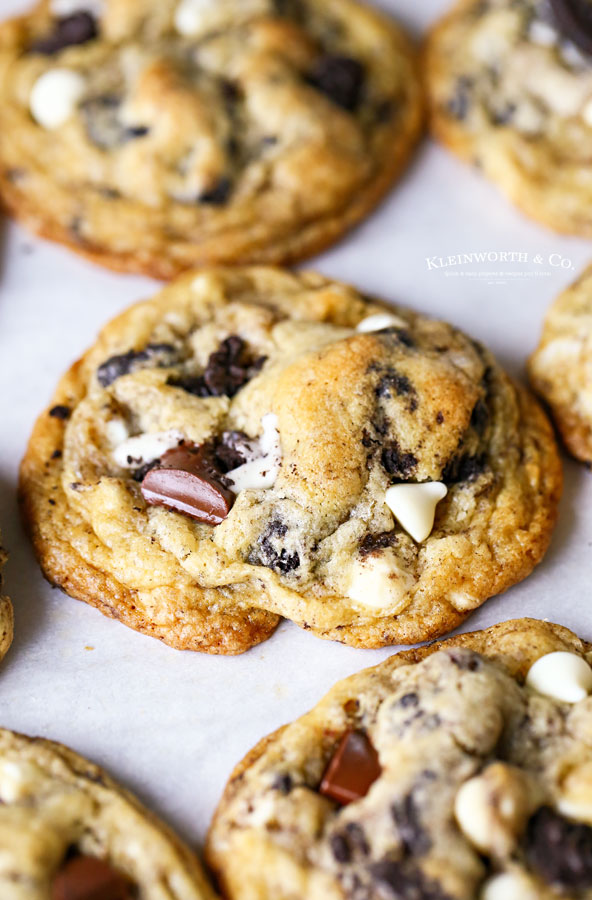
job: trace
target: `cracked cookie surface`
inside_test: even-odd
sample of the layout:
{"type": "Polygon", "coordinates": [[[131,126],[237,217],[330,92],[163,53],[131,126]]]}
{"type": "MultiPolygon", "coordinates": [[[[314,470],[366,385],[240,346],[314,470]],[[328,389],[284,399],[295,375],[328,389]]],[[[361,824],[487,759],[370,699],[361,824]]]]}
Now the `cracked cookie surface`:
{"type": "Polygon", "coordinates": [[[592,765],[592,697],[570,704],[545,696],[524,684],[531,664],[550,653],[569,653],[591,662],[591,646],[563,627],[536,620],[520,619],[398,654],[337,684],[311,712],[261,741],[238,766],[228,784],[210,830],[205,854],[229,900],[286,900],[295,896],[317,900],[511,900],[574,900],[592,897],[592,834],[590,772],[592,765]],[[344,733],[363,735],[378,755],[379,769],[363,796],[343,805],[323,793],[323,778],[344,733]]]}
{"type": "Polygon", "coordinates": [[[451,326],[402,308],[390,309],[350,287],[311,273],[294,274],[264,267],[187,273],[151,300],[131,308],[105,327],[96,343],[60,382],[49,409],[39,417],[21,468],[21,497],[25,518],[46,577],[66,591],[127,624],[178,647],[224,653],[239,653],[269,636],[282,616],[323,637],[366,648],[422,640],[450,631],[485,600],[527,576],[545,552],[555,520],[562,474],[551,427],[532,395],[509,379],[486,349],[451,326]],[[408,513],[424,515],[424,491],[438,488],[426,539],[414,540],[404,527],[408,513]],[[387,506],[387,490],[412,492],[400,503],[387,506]]]}
{"type": "Polygon", "coordinates": [[[29,15],[0,25],[0,195],[7,208],[36,231],[108,266],[167,279],[196,264],[295,261],[326,247],[371,210],[403,168],[421,129],[423,104],[412,49],[400,29],[386,17],[352,0],[161,0],[103,0],[66,16],[58,14],[65,4],[43,2],[29,15]]]}
{"type": "Polygon", "coordinates": [[[578,280],[558,297],[547,312],[540,344],[530,359],[529,366],[530,379],[534,388],[549,405],[566,445],[573,455],[582,461],[592,464],[592,269],[588,269],[578,280]]]}
{"type": "Polygon", "coordinates": [[[8,650],[12,642],[13,636],[13,611],[11,602],[9,598],[2,595],[2,569],[7,559],[7,555],[0,543],[0,659],[2,659],[8,650]]]}
{"type": "Polygon", "coordinates": [[[428,37],[425,59],[433,129],[437,137],[458,156],[480,167],[526,214],[557,230],[589,237],[592,233],[592,187],[589,162],[592,146],[592,49],[590,20],[576,29],[566,27],[567,12],[561,13],[562,8],[585,15],[586,2],[565,0],[459,0],[428,37]]]}
{"type": "Polygon", "coordinates": [[[161,822],[99,768],[62,745],[0,729],[0,892],[4,900],[40,900],[82,897],[112,898],[116,900],[213,900],[214,894],[195,855],[161,822]]]}

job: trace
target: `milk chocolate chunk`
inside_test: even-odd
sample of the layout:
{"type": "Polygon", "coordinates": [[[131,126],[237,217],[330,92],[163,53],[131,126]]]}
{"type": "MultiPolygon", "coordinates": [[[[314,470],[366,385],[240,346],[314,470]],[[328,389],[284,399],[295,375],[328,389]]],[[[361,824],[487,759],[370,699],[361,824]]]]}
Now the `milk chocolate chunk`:
{"type": "Polygon", "coordinates": [[[592,54],[592,4],[587,0],[550,0],[551,8],[559,31],[586,53],[592,54]]]}
{"type": "Polygon", "coordinates": [[[53,32],[34,43],[31,47],[32,52],[44,55],[54,55],[69,46],[84,44],[96,38],[98,34],[96,19],[88,12],[82,10],[65,17],[59,18],[55,23],[53,32]]]}
{"type": "Polygon", "coordinates": [[[149,505],[157,505],[184,514],[209,525],[219,525],[227,516],[233,503],[234,495],[227,487],[223,476],[216,467],[209,447],[186,444],[168,451],[161,457],[160,465],[148,471],[142,482],[141,488],[144,498],[149,505]]]}
{"type": "Polygon", "coordinates": [[[364,797],[373,783],[377,780],[381,773],[381,769],[376,751],[366,734],[360,731],[351,730],[346,732],[327,768],[320,787],[320,793],[344,805],[364,797]]]}
{"type": "Polygon", "coordinates": [[[133,900],[134,895],[133,887],[127,878],[104,861],[94,857],[79,855],[68,860],[55,877],[52,885],[51,900],[133,900]]]}

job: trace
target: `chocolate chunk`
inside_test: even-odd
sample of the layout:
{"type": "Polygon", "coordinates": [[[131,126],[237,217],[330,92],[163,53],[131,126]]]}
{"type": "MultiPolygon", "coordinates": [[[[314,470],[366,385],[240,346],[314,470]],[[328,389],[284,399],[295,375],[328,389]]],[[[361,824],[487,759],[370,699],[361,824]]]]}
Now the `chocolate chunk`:
{"type": "Polygon", "coordinates": [[[416,392],[407,376],[392,369],[383,376],[375,389],[375,393],[377,397],[392,397],[393,395],[402,396],[414,393],[416,392]]]}
{"type": "Polygon", "coordinates": [[[97,37],[98,33],[97,24],[93,16],[87,11],[78,11],[68,16],[57,19],[53,30],[50,34],[34,43],[30,48],[31,52],[47,55],[54,55],[69,46],[84,44],[97,37]]]}
{"type": "Polygon", "coordinates": [[[396,441],[394,441],[382,450],[382,464],[384,468],[394,479],[407,480],[412,477],[418,462],[414,454],[407,452],[403,452],[396,441]]]}
{"type": "Polygon", "coordinates": [[[369,872],[373,880],[382,890],[381,896],[391,897],[395,900],[453,900],[450,896],[444,892],[439,883],[425,876],[422,871],[405,861],[401,862],[387,859],[378,862],[369,867],[369,872]],[[385,888],[389,893],[384,893],[385,888]]]}
{"type": "Polygon", "coordinates": [[[254,361],[250,359],[245,342],[239,337],[234,335],[225,339],[217,350],[210,355],[203,376],[185,376],[169,379],[169,383],[199,397],[218,396],[225,396],[233,397],[238,391],[242,387],[259,372],[265,361],[266,357],[260,357],[254,361]]]}
{"type": "Polygon", "coordinates": [[[351,860],[351,851],[348,842],[342,834],[337,833],[330,836],[330,845],[333,856],[337,862],[346,863],[351,860]]]}
{"type": "Polygon", "coordinates": [[[431,841],[423,826],[413,795],[409,794],[390,808],[394,821],[397,826],[401,841],[408,854],[417,856],[427,853],[431,846],[431,841]]]}
{"type": "Polygon", "coordinates": [[[254,441],[241,431],[224,431],[215,447],[214,452],[216,460],[222,472],[226,473],[244,464],[251,453],[254,453],[254,441]]]}
{"type": "Polygon", "coordinates": [[[54,405],[49,411],[49,416],[55,418],[62,420],[67,420],[71,414],[71,410],[68,406],[64,405],[54,405]]]}
{"type": "Polygon", "coordinates": [[[328,54],[319,58],[313,70],[309,73],[308,82],[331,99],[335,104],[349,111],[355,111],[360,102],[365,79],[365,70],[360,62],[349,57],[328,54]]]}
{"type": "Polygon", "coordinates": [[[227,177],[221,177],[211,188],[203,192],[198,198],[198,202],[202,204],[218,206],[225,204],[229,198],[232,188],[232,181],[227,177]]]}
{"type": "Polygon", "coordinates": [[[458,120],[462,120],[466,118],[470,105],[473,82],[471,78],[466,76],[460,76],[456,82],[454,95],[449,100],[447,106],[448,113],[454,118],[458,120]]]}
{"type": "Polygon", "coordinates": [[[114,869],[106,861],[93,857],[81,855],[76,855],[65,862],[63,866],[54,878],[51,890],[51,900],[131,900],[135,895],[135,890],[129,880],[122,874],[114,869]]]}
{"type": "Polygon", "coordinates": [[[145,500],[150,505],[157,505],[184,514],[201,522],[211,525],[218,525],[226,518],[232,506],[234,495],[227,487],[223,475],[217,470],[207,447],[194,445],[184,445],[170,450],[162,456],[160,465],[151,469],[142,480],[141,490],[145,500]]]}
{"type": "Polygon", "coordinates": [[[379,778],[381,771],[377,753],[365,732],[349,730],[345,733],[324,774],[319,792],[343,805],[365,797],[373,783],[379,778]]]}
{"type": "Polygon", "coordinates": [[[526,854],[528,862],[539,876],[548,884],[567,890],[583,891],[592,887],[592,827],[568,821],[549,807],[541,807],[529,821],[526,836],[526,854]]]}
{"type": "Polygon", "coordinates": [[[486,454],[481,454],[474,456],[467,454],[456,456],[449,460],[444,469],[442,475],[442,481],[446,484],[458,483],[472,481],[482,474],[486,465],[486,454]]]}
{"type": "Polygon", "coordinates": [[[588,0],[550,0],[551,9],[557,26],[562,35],[570,40],[587,54],[592,54],[592,6],[588,0]]]}
{"type": "Polygon", "coordinates": [[[284,774],[280,774],[275,777],[273,784],[273,788],[283,795],[288,795],[293,787],[293,781],[292,776],[286,773],[284,774]]]}
{"type": "Polygon", "coordinates": [[[363,557],[377,551],[391,547],[397,542],[397,534],[393,531],[376,534],[366,534],[362,539],[359,545],[360,553],[363,557]]]}
{"type": "Polygon", "coordinates": [[[471,425],[480,436],[483,436],[489,420],[489,411],[487,405],[483,399],[477,400],[477,402],[472,412],[471,419],[471,425]]]}
{"type": "Polygon", "coordinates": [[[417,693],[409,692],[401,697],[397,702],[397,705],[403,708],[414,707],[418,705],[419,699],[417,693]]]}
{"type": "Polygon", "coordinates": [[[99,366],[97,370],[97,378],[102,387],[106,388],[118,378],[128,374],[136,368],[140,368],[147,363],[154,366],[166,366],[173,361],[176,351],[174,346],[167,344],[149,344],[142,350],[130,350],[123,354],[112,356],[99,366]]]}

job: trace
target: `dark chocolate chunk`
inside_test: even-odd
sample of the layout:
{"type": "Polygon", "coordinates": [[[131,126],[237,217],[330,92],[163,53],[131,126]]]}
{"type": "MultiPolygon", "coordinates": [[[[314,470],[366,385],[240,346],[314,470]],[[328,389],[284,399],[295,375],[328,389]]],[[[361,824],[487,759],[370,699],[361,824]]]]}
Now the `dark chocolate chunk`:
{"type": "Polygon", "coordinates": [[[351,860],[351,851],[348,843],[346,839],[342,834],[337,833],[330,836],[330,845],[333,856],[337,862],[346,863],[351,860]]]}
{"type": "Polygon", "coordinates": [[[106,861],[93,857],[81,855],[76,855],[67,860],[54,878],[51,890],[51,900],[132,900],[136,893],[134,888],[129,879],[115,869],[106,861]]]}
{"type": "Polygon", "coordinates": [[[449,100],[447,106],[448,113],[454,118],[458,120],[462,120],[466,118],[470,106],[471,94],[473,87],[473,82],[471,78],[466,76],[460,76],[456,82],[454,95],[449,100]]]}
{"type": "Polygon", "coordinates": [[[345,733],[328,765],[320,786],[320,793],[344,805],[366,796],[373,783],[380,777],[381,769],[377,753],[365,732],[349,730],[345,733]]]}
{"type": "Polygon", "coordinates": [[[166,366],[172,362],[176,353],[175,347],[168,344],[149,344],[142,350],[130,350],[123,354],[119,354],[111,357],[101,364],[97,370],[97,378],[102,387],[106,388],[118,378],[128,374],[137,367],[141,367],[147,363],[154,366],[166,366]]]}
{"type": "Polygon", "coordinates": [[[402,396],[416,393],[408,377],[402,374],[397,372],[394,369],[387,372],[381,379],[376,387],[375,392],[377,397],[392,397],[393,395],[402,396]]]}
{"type": "Polygon", "coordinates": [[[315,66],[308,76],[308,82],[318,90],[327,96],[337,105],[349,111],[355,111],[360,102],[365,79],[365,71],[363,65],[357,60],[344,56],[326,54],[319,58],[315,66]]]}
{"type": "Polygon", "coordinates": [[[460,483],[474,480],[481,475],[485,468],[486,464],[486,456],[484,453],[474,456],[467,454],[456,456],[449,460],[444,469],[442,475],[442,480],[445,484],[460,483]]]}
{"type": "Polygon", "coordinates": [[[232,188],[232,181],[227,177],[221,177],[212,187],[202,193],[198,198],[198,202],[202,204],[218,206],[225,204],[229,198],[232,188]]]}
{"type": "Polygon", "coordinates": [[[407,452],[403,452],[396,441],[393,442],[382,450],[382,464],[384,468],[394,479],[407,480],[413,476],[418,461],[414,454],[407,452]]]}
{"type": "Polygon", "coordinates": [[[483,399],[477,400],[477,402],[472,412],[471,419],[471,425],[480,436],[482,436],[486,430],[489,419],[489,411],[487,405],[483,399]]]}
{"type": "Polygon", "coordinates": [[[223,341],[217,351],[212,352],[202,376],[185,376],[170,379],[168,383],[200,397],[217,396],[233,396],[249,381],[259,372],[265,361],[265,357],[260,357],[254,361],[250,358],[246,344],[240,336],[232,335],[223,341]]]}
{"type": "Polygon", "coordinates": [[[205,445],[199,446],[186,444],[168,451],[162,456],[160,465],[151,469],[142,480],[141,490],[145,500],[150,505],[157,505],[184,514],[201,522],[211,525],[218,525],[227,517],[234,500],[234,494],[227,488],[224,477],[216,468],[209,449],[205,445]]]}
{"type": "Polygon", "coordinates": [[[581,891],[592,888],[592,827],[585,824],[575,823],[569,821],[549,807],[542,807],[530,819],[526,834],[526,854],[529,864],[545,882],[558,888],[573,891],[581,891]]]}
{"type": "Polygon", "coordinates": [[[68,406],[59,404],[52,407],[49,411],[49,416],[55,418],[62,420],[67,420],[71,414],[71,410],[68,406]]]}
{"type": "Polygon", "coordinates": [[[393,531],[376,534],[366,534],[362,539],[359,546],[361,556],[366,556],[374,552],[391,547],[397,542],[397,534],[393,531]]]}
{"type": "Polygon", "coordinates": [[[406,861],[399,861],[384,859],[370,866],[369,872],[374,882],[383,890],[388,890],[390,894],[384,894],[380,896],[390,896],[395,900],[452,900],[449,895],[444,892],[439,883],[425,876],[421,870],[406,861]]]}
{"type": "Polygon", "coordinates": [[[98,33],[96,19],[88,12],[82,10],[56,20],[53,30],[50,34],[34,43],[30,48],[31,52],[47,55],[54,55],[69,46],[84,44],[97,37],[98,33]]]}
{"type": "Polygon", "coordinates": [[[413,794],[409,794],[390,808],[394,821],[397,826],[401,841],[407,853],[416,856],[427,853],[431,845],[431,841],[428,834],[423,826],[413,794]]]}
{"type": "Polygon", "coordinates": [[[562,35],[570,40],[587,54],[592,54],[592,4],[587,0],[550,0],[551,9],[557,26],[562,35]]]}
{"type": "Polygon", "coordinates": [[[275,778],[273,784],[273,788],[283,795],[288,795],[293,787],[293,780],[290,774],[285,773],[283,774],[278,774],[275,778]]]}
{"type": "Polygon", "coordinates": [[[225,473],[237,468],[245,463],[249,454],[255,452],[254,446],[255,442],[247,436],[243,431],[224,431],[214,449],[216,460],[221,470],[225,473]]]}

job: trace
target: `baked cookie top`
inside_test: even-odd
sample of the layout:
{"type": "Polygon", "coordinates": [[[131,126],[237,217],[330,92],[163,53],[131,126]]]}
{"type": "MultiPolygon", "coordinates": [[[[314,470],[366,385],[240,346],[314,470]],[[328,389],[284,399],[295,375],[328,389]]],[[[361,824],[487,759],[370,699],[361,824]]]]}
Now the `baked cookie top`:
{"type": "Polygon", "coordinates": [[[529,364],[531,383],[535,389],[549,404],[567,447],[577,458],[592,464],[592,269],[588,269],[574,284],[560,295],[548,311],[545,321],[541,341],[529,364]]]}
{"type": "Polygon", "coordinates": [[[39,4],[30,15],[0,25],[0,193],[8,209],[41,233],[114,268],[168,278],[197,263],[291,262],[327,246],[371,209],[403,167],[421,128],[422,104],[413,51],[399,28],[389,18],[351,0],[53,0],[39,4]]]}
{"type": "Polygon", "coordinates": [[[0,659],[2,659],[8,650],[12,642],[13,636],[13,611],[11,602],[8,597],[2,595],[2,585],[3,581],[2,574],[2,569],[7,559],[7,555],[0,542],[0,659]]]}
{"type": "Polygon", "coordinates": [[[292,274],[265,267],[188,273],[150,301],[134,306],[105,328],[94,346],[60,383],[49,410],[39,417],[22,466],[22,505],[47,578],[131,625],[179,647],[237,653],[269,635],[282,615],[323,637],[367,647],[422,640],[452,629],[487,598],[526,576],[545,552],[555,518],[562,473],[550,425],[534,399],[509,379],[486,349],[449,325],[400,308],[390,310],[352,288],[314,274],[292,274]]]}
{"type": "Polygon", "coordinates": [[[592,150],[592,30],[588,0],[462,0],[433,30],[427,42],[426,62],[433,126],[437,135],[456,153],[482,168],[525,212],[557,230],[592,236],[592,186],[589,175],[589,161],[592,150]]]}
{"type": "Polygon", "coordinates": [[[211,828],[206,854],[229,900],[287,900],[294,897],[321,900],[544,900],[592,897],[591,771],[592,767],[592,648],[564,627],[524,618],[397,655],[336,685],[311,712],[262,741],[237,768],[229,782],[211,828]]]}
{"type": "Polygon", "coordinates": [[[169,829],[100,769],[62,745],[40,739],[32,739],[0,728],[0,894],[4,900],[119,900],[213,900],[214,896],[196,857],[169,829]]]}

